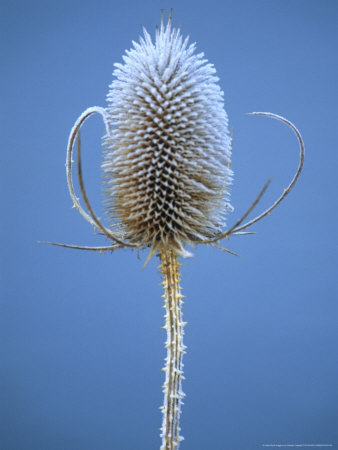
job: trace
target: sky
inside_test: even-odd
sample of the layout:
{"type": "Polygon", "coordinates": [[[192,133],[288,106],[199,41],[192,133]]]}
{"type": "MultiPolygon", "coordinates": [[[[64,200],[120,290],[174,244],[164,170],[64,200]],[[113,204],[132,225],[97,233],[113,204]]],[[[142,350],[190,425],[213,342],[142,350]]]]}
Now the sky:
{"type": "MultiPolygon", "coordinates": [[[[153,36],[162,8],[166,18],[173,7],[173,21],[217,69],[233,136],[233,182],[230,198],[235,211],[228,216],[229,226],[247,209],[269,176],[274,179],[255,213],[259,213],[277,198],[289,182],[298,164],[299,147],[290,129],[269,118],[244,116],[249,111],[268,111],[288,117],[302,133],[306,149],[305,167],[293,191],[271,215],[253,226],[254,235],[233,237],[223,244],[241,256],[237,257],[212,247],[197,246],[193,258],[182,260],[185,332],[185,400],[181,420],[183,440],[181,449],[255,450],[271,444],[326,445],[338,450],[337,271],[337,146],[338,4],[332,0],[250,0],[168,1],[160,0],[32,1],[2,0],[0,9],[1,83],[1,300],[0,333],[1,365],[0,448],[6,450],[110,450],[159,449],[160,441],[161,412],[165,334],[158,260],[154,257],[143,271],[147,251],[140,254],[126,249],[103,255],[43,245],[37,241],[50,241],[84,245],[102,245],[106,243],[72,207],[65,178],[65,154],[68,135],[76,118],[89,106],[105,106],[114,63],[122,61],[122,55],[141,34],[143,24],[153,36]]],[[[84,177],[89,196],[97,214],[104,219],[101,171],[103,124],[97,116],[84,125],[82,136],[84,177]]]]}

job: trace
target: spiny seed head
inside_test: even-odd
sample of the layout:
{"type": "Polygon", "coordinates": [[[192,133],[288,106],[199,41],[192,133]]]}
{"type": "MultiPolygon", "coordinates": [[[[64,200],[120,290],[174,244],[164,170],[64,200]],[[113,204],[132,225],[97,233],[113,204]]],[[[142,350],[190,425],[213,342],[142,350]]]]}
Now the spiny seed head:
{"type": "Polygon", "coordinates": [[[209,64],[202,53],[195,54],[195,44],[188,44],[188,38],[183,40],[179,30],[171,27],[171,18],[168,24],[157,29],[154,43],[145,29],[139,43],[133,42],[133,48],[123,56],[124,64],[115,64],[114,78],[107,96],[110,134],[105,138],[106,149],[103,164],[107,211],[111,219],[111,229],[118,231],[130,242],[152,247],[153,251],[164,247],[173,249],[178,255],[188,256],[183,244],[212,237],[224,226],[224,216],[231,207],[228,201],[228,189],[232,176],[230,168],[231,142],[228,132],[228,121],[223,102],[223,93],[220,89],[213,65],[209,64]]]}

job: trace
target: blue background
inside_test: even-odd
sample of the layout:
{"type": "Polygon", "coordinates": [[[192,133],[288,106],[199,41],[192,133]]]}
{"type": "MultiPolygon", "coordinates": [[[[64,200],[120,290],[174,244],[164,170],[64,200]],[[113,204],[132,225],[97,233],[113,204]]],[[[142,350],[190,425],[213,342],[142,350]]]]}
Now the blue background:
{"type": "MultiPolygon", "coordinates": [[[[182,281],[186,298],[184,317],[187,321],[184,390],[187,395],[182,417],[183,449],[242,450],[261,449],[263,444],[331,444],[338,449],[337,276],[337,103],[338,6],[336,1],[284,0],[196,1],[29,1],[1,0],[1,12],[1,204],[1,450],[123,450],[159,448],[163,375],[164,341],[162,295],[156,258],[141,272],[146,253],[139,260],[135,252],[122,250],[103,255],[38,245],[38,239],[97,246],[106,244],[73,208],[67,191],[64,164],[68,133],[78,115],[89,106],[104,105],[114,62],[120,62],[122,55],[140,35],[142,23],[152,34],[160,18],[160,9],[174,7],[174,20],[216,67],[225,96],[225,104],[234,133],[232,202],[236,211],[227,220],[231,225],[246,209],[268,177],[273,176],[273,182],[256,212],[269,205],[289,182],[298,162],[298,143],[290,130],[273,120],[242,115],[251,111],[271,111],[288,117],[302,132],[307,151],[304,171],[293,192],[272,215],[253,227],[257,235],[233,238],[224,244],[242,256],[238,258],[204,245],[194,249],[195,257],[184,261],[182,281]]],[[[82,134],[83,142],[85,182],[97,214],[103,216],[100,172],[101,152],[100,139],[104,130],[99,116],[88,121],[82,134]]]]}

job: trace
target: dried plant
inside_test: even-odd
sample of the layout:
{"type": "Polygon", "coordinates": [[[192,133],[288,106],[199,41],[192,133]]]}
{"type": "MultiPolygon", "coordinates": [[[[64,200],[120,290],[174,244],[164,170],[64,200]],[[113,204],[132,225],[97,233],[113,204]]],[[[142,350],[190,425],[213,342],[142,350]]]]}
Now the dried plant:
{"type": "Polygon", "coordinates": [[[172,28],[171,14],[167,26],[161,21],[154,43],[145,29],[144,35],[123,58],[125,64],[115,64],[114,79],[110,87],[107,108],[93,107],[83,112],[71,130],[67,151],[66,169],[69,191],[75,207],[92,226],[111,241],[110,246],[92,247],[52,243],[59,246],[94,251],[110,251],[126,247],[141,249],[150,248],[146,263],[156,252],[159,257],[164,289],[165,327],[167,331],[164,392],[162,434],[162,450],[177,449],[181,440],[179,423],[183,394],[181,388],[183,373],[182,359],[185,348],[183,341],[182,296],[180,290],[180,265],[178,258],[192,255],[186,249],[186,245],[210,244],[231,253],[220,245],[220,240],[235,235],[252,233],[247,229],[271,212],[290,192],[301,172],[304,159],[304,146],[300,133],[293,124],[283,117],[269,113],[258,112],[250,114],[272,117],[288,125],[296,135],[300,145],[300,161],[293,179],[277,200],[265,211],[250,221],[243,223],[258,203],[268,186],[268,181],[247,211],[228,229],[224,231],[226,213],[232,209],[229,200],[229,186],[233,177],[230,167],[231,153],[231,139],[228,132],[228,120],[223,104],[223,93],[219,86],[214,67],[205,60],[202,53],[195,54],[195,44],[188,44],[188,38],[183,40],[179,29],[172,28]],[[80,128],[87,118],[95,113],[101,114],[106,127],[104,160],[102,165],[105,185],[106,209],[111,222],[108,228],[103,225],[92,209],[83,182],[81,162],[80,128]],[[79,185],[88,213],[84,210],[75,194],[72,179],[72,151],[77,139],[77,162],[79,185]]]}

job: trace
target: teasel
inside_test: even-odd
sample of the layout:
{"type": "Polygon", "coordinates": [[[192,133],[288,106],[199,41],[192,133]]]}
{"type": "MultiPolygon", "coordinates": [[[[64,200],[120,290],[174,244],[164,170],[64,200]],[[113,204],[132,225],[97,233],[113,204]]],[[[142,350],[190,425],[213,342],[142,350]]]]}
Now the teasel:
{"type": "Polygon", "coordinates": [[[180,263],[177,258],[191,256],[186,245],[210,244],[230,253],[235,253],[221,246],[220,240],[234,235],[253,234],[248,229],[272,211],[291,191],[301,172],[304,160],[304,145],[300,133],[292,123],[283,117],[272,113],[256,112],[251,114],[271,117],[288,125],[296,135],[300,146],[300,158],[296,172],[288,186],[271,206],[252,220],[244,222],[260,200],[270,182],[266,183],[246,212],[229,228],[225,230],[225,216],[232,208],[229,202],[229,187],[232,181],[231,161],[232,141],[228,131],[228,121],[223,102],[223,93],[219,86],[214,67],[204,59],[203,53],[196,53],[195,45],[182,38],[180,30],[172,27],[172,13],[164,26],[163,15],[154,42],[144,28],[142,38],[123,56],[124,64],[115,64],[114,78],[109,91],[107,108],[91,107],[82,113],[71,130],[67,148],[66,171],[69,190],[74,206],[92,226],[111,241],[111,245],[92,247],[54,243],[50,244],[71,248],[104,252],[126,247],[149,250],[146,264],[156,252],[160,260],[159,270],[163,278],[165,317],[164,329],[167,333],[165,366],[164,399],[162,407],[163,417],[161,432],[162,450],[177,449],[181,440],[179,421],[183,395],[181,385],[183,378],[183,356],[186,348],[183,343],[183,329],[180,263]],[[102,116],[106,130],[104,141],[105,152],[102,165],[106,198],[105,207],[110,223],[108,227],[104,226],[92,209],[83,182],[81,158],[80,127],[95,112],[102,116]],[[80,189],[87,211],[83,209],[73,187],[72,174],[72,152],[77,141],[77,171],[80,189]]]}

